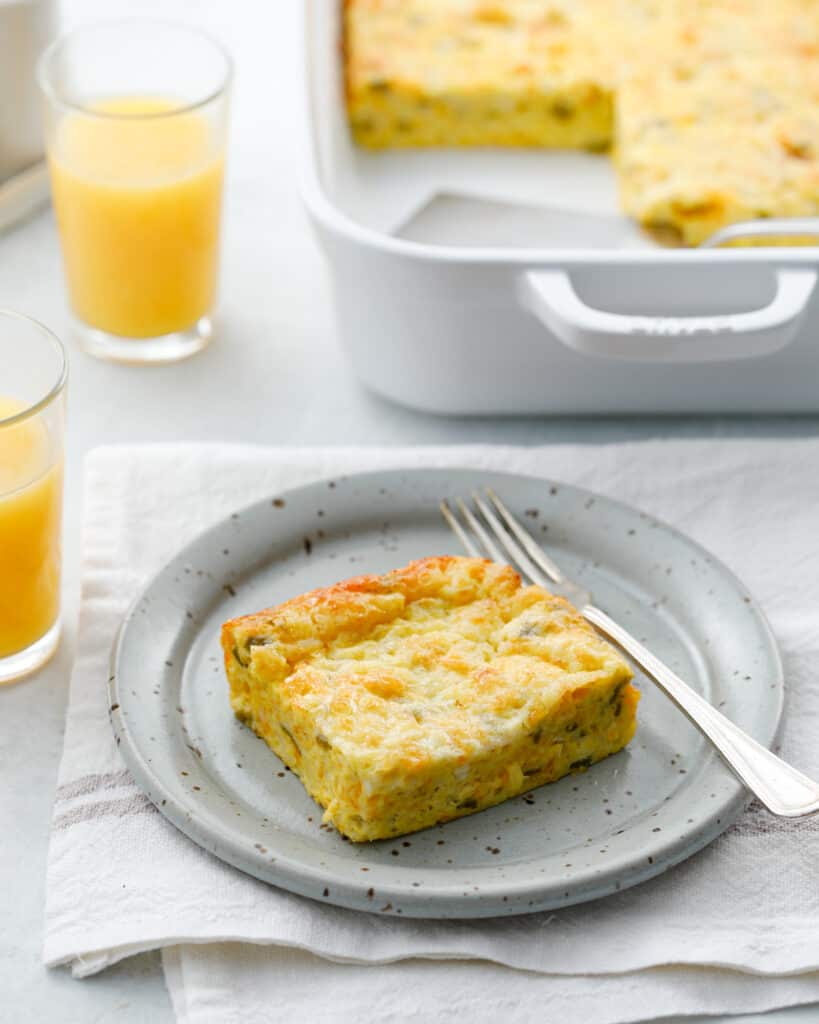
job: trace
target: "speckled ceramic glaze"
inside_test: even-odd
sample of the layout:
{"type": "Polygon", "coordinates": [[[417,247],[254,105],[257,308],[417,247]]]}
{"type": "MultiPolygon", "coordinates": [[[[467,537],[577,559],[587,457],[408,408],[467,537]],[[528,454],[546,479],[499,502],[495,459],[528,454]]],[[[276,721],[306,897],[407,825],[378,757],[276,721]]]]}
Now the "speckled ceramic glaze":
{"type": "Polygon", "coordinates": [[[438,515],[438,501],[489,483],[522,516],[562,567],[593,591],[597,602],[752,735],[767,745],[775,738],[782,707],[782,672],[774,641],[761,613],[741,583],[708,553],[678,532],[635,510],[578,488],[532,478],[457,469],[383,472],[329,480],[276,496],[234,514],[189,545],[151,582],[126,616],[112,657],[111,717],[125,761],[148,796],[177,827],[210,852],[260,879],[316,899],[367,911],[431,918],[492,916],[559,907],[607,895],[646,880],[696,852],[726,828],[742,808],[746,793],[692,726],[651,683],[637,675],[642,694],[637,735],[628,749],[590,769],[481,813],[395,840],[355,846],[321,823],[321,809],[309,798],[296,777],[231,713],[219,642],[220,623],[350,575],[387,570],[420,556],[463,552],[438,515]]]}

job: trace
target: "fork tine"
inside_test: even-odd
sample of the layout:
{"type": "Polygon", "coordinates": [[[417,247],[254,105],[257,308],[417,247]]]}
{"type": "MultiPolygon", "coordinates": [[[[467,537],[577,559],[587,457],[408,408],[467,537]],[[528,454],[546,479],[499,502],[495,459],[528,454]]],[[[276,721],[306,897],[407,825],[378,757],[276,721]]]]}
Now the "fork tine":
{"type": "Polygon", "coordinates": [[[461,542],[468,554],[474,557],[483,557],[481,552],[463,528],[453,513],[447,501],[443,499],[440,503],[439,507],[442,514],[447,523],[461,542]]]}
{"type": "Polygon", "coordinates": [[[457,502],[460,512],[467,523],[480,540],[489,556],[493,561],[505,564],[507,560],[492,539],[483,526],[460,497],[457,502]]]}
{"type": "Polygon", "coordinates": [[[543,573],[525,551],[502,525],[495,514],[482,498],[478,492],[474,491],[472,496],[475,503],[490,528],[506,550],[511,559],[514,566],[535,583],[548,589],[549,581],[543,573]]]}
{"type": "Polygon", "coordinates": [[[549,578],[553,583],[562,584],[566,582],[565,576],[559,568],[534,540],[492,489],[487,487],[486,492],[491,501],[500,514],[509,529],[525,549],[531,559],[549,578]]]}

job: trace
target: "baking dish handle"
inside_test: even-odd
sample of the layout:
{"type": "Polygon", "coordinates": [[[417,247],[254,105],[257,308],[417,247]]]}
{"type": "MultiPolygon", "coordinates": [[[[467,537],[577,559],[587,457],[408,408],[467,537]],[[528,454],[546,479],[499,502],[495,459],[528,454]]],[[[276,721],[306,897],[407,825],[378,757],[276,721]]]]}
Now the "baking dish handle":
{"type": "Polygon", "coordinates": [[[779,269],[776,273],[776,291],[769,305],[748,312],[707,316],[648,316],[611,313],[590,307],[577,295],[568,273],[558,270],[534,270],[525,272],[519,280],[520,301],[565,345],[583,354],[613,359],[655,362],[691,362],[722,361],[761,356],[784,348],[795,334],[815,289],[818,274],[811,270],[779,269]]]}

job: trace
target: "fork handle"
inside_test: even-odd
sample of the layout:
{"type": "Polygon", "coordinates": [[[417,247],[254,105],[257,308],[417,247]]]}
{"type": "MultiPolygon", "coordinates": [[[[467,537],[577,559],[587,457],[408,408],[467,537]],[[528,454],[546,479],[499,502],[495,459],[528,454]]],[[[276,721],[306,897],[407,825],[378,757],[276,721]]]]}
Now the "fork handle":
{"type": "Polygon", "coordinates": [[[587,605],[580,610],[586,619],[630,656],[647,675],[651,677],[710,742],[736,775],[770,812],[778,816],[794,818],[819,812],[819,785],[786,763],[748,735],[691,688],[674,672],[626,630],[595,606],[587,605]]]}

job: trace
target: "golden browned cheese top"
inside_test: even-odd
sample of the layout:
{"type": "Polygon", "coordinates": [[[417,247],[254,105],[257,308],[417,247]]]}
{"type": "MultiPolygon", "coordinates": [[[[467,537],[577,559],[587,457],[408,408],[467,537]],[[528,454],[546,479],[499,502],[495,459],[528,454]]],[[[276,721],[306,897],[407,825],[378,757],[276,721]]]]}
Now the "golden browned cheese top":
{"type": "Polygon", "coordinates": [[[643,218],[663,219],[681,228],[686,241],[697,243],[725,222],[759,217],[808,215],[819,211],[819,6],[812,0],[691,0],[683,6],[671,5],[655,55],[633,68],[621,81],[618,94],[618,163],[625,209],[643,218]],[[698,223],[689,230],[686,226],[690,220],[698,223]]]}
{"type": "Polygon", "coordinates": [[[611,85],[617,49],[603,33],[595,31],[595,24],[606,5],[606,0],[404,0],[346,0],[346,14],[348,57],[348,86],[352,94],[379,82],[415,89],[419,95],[477,92],[488,88],[517,94],[531,88],[557,89],[580,82],[594,83],[602,89],[611,85]]]}
{"type": "Polygon", "coordinates": [[[632,673],[618,653],[600,638],[569,603],[536,587],[524,587],[513,569],[479,559],[444,556],[420,560],[382,576],[363,576],[295,598],[279,606],[226,624],[223,631],[227,660],[236,652],[249,663],[254,679],[275,689],[283,701],[308,715],[319,733],[362,771],[408,773],[437,759],[469,759],[477,750],[500,746],[523,728],[533,728],[562,703],[571,702],[571,694],[602,678],[628,680],[632,673]]]}

